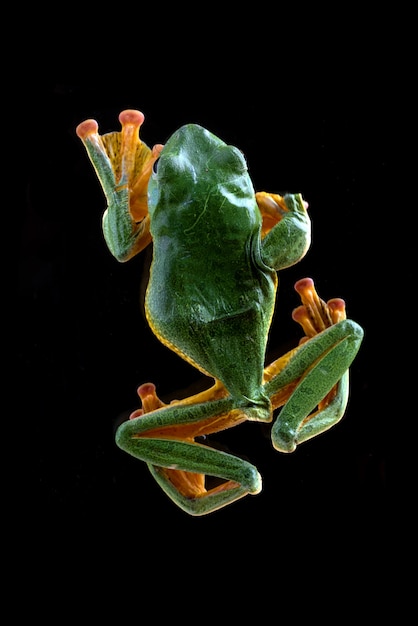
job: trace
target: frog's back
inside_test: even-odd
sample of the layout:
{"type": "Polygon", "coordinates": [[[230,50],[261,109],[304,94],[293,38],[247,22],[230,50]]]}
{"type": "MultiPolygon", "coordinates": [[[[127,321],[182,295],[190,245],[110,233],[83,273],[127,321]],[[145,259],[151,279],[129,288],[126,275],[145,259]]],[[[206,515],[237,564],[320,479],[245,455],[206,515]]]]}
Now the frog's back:
{"type": "Polygon", "coordinates": [[[274,303],[275,275],[262,263],[259,250],[261,218],[244,158],[239,150],[226,144],[200,126],[188,125],[176,132],[166,145],[161,155],[157,172],[150,184],[149,202],[154,250],[146,306],[150,325],[160,339],[203,370],[222,380],[222,369],[226,359],[219,354],[227,349],[231,353],[245,350],[245,341],[250,338],[255,361],[263,363],[266,337],[274,303]]]}

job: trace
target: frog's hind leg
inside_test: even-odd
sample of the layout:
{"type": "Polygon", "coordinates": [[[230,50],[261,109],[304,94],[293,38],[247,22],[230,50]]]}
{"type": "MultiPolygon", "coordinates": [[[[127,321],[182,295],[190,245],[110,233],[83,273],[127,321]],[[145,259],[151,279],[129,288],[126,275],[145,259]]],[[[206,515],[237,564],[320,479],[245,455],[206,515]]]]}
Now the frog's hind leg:
{"type": "Polygon", "coordinates": [[[116,442],[119,447],[133,456],[146,462],[154,478],[169,497],[181,508],[191,515],[203,515],[216,510],[249,494],[257,494],[261,489],[261,478],[256,468],[246,461],[225,452],[211,448],[196,441],[196,439],[232,427],[248,419],[244,411],[235,408],[231,396],[226,395],[221,385],[196,396],[201,400],[207,397],[217,398],[192,404],[188,399],[165,405],[156,394],[154,384],[145,384],[138,389],[143,408],[133,413],[130,419],[120,426],[116,434],[116,442]],[[208,477],[220,479],[214,487],[207,487],[208,477]]]}
{"type": "Polygon", "coordinates": [[[188,472],[180,470],[173,470],[159,466],[148,464],[148,468],[156,481],[167,495],[183,510],[192,516],[202,516],[220,509],[250,494],[257,494],[261,489],[261,480],[258,474],[257,481],[260,486],[251,491],[248,487],[232,480],[226,481],[211,489],[206,488],[206,474],[188,472]]]}
{"type": "Polygon", "coordinates": [[[298,347],[276,361],[266,368],[264,386],[274,409],[282,408],[272,428],[272,441],[275,448],[283,452],[292,452],[298,444],[311,438],[327,430],[341,419],[346,409],[349,391],[349,368],[359,349],[363,336],[363,331],[360,326],[351,320],[346,320],[344,300],[334,299],[326,303],[318,297],[312,280],[308,278],[297,282],[295,287],[304,303],[293,312],[293,318],[302,325],[305,335],[298,347]]]}

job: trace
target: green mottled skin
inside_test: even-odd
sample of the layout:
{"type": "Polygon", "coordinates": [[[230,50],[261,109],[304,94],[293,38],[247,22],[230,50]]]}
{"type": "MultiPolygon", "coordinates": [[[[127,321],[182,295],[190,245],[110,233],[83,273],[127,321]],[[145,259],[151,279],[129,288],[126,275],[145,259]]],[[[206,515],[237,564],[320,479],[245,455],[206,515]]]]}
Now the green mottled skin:
{"type": "MultiPolygon", "coordinates": [[[[117,429],[116,442],[121,449],[146,462],[157,483],[178,506],[191,515],[207,514],[261,489],[261,478],[256,468],[245,460],[196,442],[194,433],[205,434],[234,425],[235,413],[244,419],[269,421],[273,420],[271,400],[290,385],[295,384],[271,429],[273,448],[291,453],[298,444],[323,432],[339,421],[344,413],[348,398],[348,369],[362,343],[363,331],[354,321],[343,319],[315,334],[290,355],[283,365],[263,382],[266,345],[276,298],[277,271],[298,262],[304,255],[310,244],[310,221],[301,196],[289,194],[284,197],[285,211],[262,239],[261,234],[262,217],[244,158],[238,149],[228,145],[200,126],[191,123],[179,129],[165,144],[154,172],[148,182],[149,226],[153,243],[153,257],[146,297],[146,315],[152,329],[161,341],[206,374],[223,383],[227,392],[220,396],[209,394],[204,401],[180,402],[134,415],[117,429]],[[206,492],[188,487],[193,475],[211,475],[227,481],[225,488],[206,492]],[[311,413],[334,387],[337,394],[319,411],[311,413]],[[222,422],[222,416],[234,416],[232,420],[222,422]]],[[[101,182],[108,204],[103,225],[107,245],[118,260],[125,261],[142,249],[141,237],[147,236],[146,220],[135,222],[129,209],[128,174],[124,172],[120,180],[116,180],[109,158],[90,119],[79,132],[101,182]]],[[[142,121],[137,112],[127,111],[122,118],[126,123],[142,121]]]]}

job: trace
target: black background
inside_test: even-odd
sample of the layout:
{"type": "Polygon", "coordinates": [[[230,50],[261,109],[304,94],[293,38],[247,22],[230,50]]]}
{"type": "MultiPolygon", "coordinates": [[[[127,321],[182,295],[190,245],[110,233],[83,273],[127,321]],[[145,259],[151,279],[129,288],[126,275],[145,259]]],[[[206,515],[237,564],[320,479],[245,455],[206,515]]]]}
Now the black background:
{"type": "MultiPolygon", "coordinates": [[[[384,298],[390,261],[381,239],[385,213],[391,205],[384,189],[393,182],[391,143],[398,130],[385,75],[387,61],[372,54],[362,63],[338,51],[335,64],[328,53],[310,65],[307,53],[301,66],[289,68],[280,52],[230,53],[222,59],[182,56],[168,63],[172,48],[162,41],[163,70],[155,59],[150,67],[133,63],[105,77],[94,73],[95,62],[81,64],[78,73],[65,72],[53,62],[53,53],[31,70],[23,84],[27,164],[20,189],[18,310],[25,315],[17,336],[18,375],[23,411],[19,423],[28,462],[20,492],[30,554],[35,547],[35,569],[47,553],[51,574],[63,563],[77,562],[77,572],[91,568],[93,579],[102,565],[111,585],[124,576],[126,562],[165,580],[175,575],[179,563],[187,563],[189,575],[200,576],[202,563],[218,567],[266,568],[268,563],[278,571],[297,561],[311,577],[319,560],[328,554],[327,585],[340,565],[353,568],[366,596],[368,572],[373,578],[387,558],[393,507],[398,490],[394,476],[393,425],[381,396],[394,394],[379,376],[387,371],[380,333],[391,325],[384,298]],[[290,316],[298,301],[292,285],[300,278],[311,275],[322,298],[343,297],[350,317],[363,326],[366,337],[351,370],[351,396],[344,420],[327,433],[300,446],[292,456],[274,452],[266,431],[256,424],[243,425],[224,436],[232,451],[249,457],[263,476],[263,492],[202,518],[192,518],[177,508],[153,481],[145,465],[115,448],[114,429],[138,404],[135,388],[143,382],[154,381],[160,396],[167,400],[199,383],[200,375],[155,340],[141,312],[149,251],[121,265],[108,253],[100,227],[105,201],[97,179],[74,127],[86,118],[96,118],[101,133],[119,129],[118,115],[124,108],[138,108],[146,115],[140,136],[149,145],[163,143],[182,124],[195,121],[244,152],[255,189],[276,192],[301,192],[308,203],[313,226],[312,246],[300,264],[281,272],[276,312],[270,338],[270,353],[275,356],[296,344],[301,332],[290,316]],[[125,562],[115,575],[112,563],[117,556],[125,562]]],[[[394,280],[390,286],[395,300],[400,289],[394,280]]]]}

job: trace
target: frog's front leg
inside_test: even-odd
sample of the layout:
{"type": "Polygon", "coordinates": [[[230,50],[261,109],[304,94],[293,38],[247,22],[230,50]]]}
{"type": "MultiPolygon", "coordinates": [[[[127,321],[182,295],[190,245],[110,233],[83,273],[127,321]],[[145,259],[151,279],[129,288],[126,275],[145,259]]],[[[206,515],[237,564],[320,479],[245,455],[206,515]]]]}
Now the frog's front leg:
{"type": "Polygon", "coordinates": [[[247,419],[245,412],[235,405],[230,395],[226,393],[222,385],[217,383],[213,388],[194,397],[195,403],[189,398],[166,405],[156,396],[154,384],[148,383],[139,388],[138,393],[142,402],[142,409],[134,412],[129,420],[120,425],[116,434],[116,443],[122,450],[147,463],[151,473],[162,489],[177,505],[188,513],[195,516],[207,514],[250,494],[258,494],[261,489],[261,478],[256,468],[245,460],[196,442],[195,438],[204,438],[208,435],[235,426],[247,419]],[[209,476],[221,479],[216,486],[208,487],[209,476]]]}
{"type": "Polygon", "coordinates": [[[103,232],[109,250],[121,262],[126,261],[144,249],[151,241],[147,194],[149,180],[154,162],[158,159],[163,146],[159,144],[155,145],[152,150],[139,138],[139,130],[144,120],[144,116],[139,110],[125,110],[118,115],[122,126],[121,132],[114,132],[99,136],[97,122],[91,118],[78,125],[76,132],[85,147],[99,179],[107,201],[107,208],[103,216],[103,232]]]}
{"type": "Polygon", "coordinates": [[[301,194],[287,194],[283,196],[276,194],[264,192],[258,192],[254,195],[262,217],[262,258],[265,263],[276,270],[280,270],[294,265],[304,257],[309,248],[311,240],[311,223],[307,212],[308,204],[303,199],[301,194]]]}
{"type": "Polygon", "coordinates": [[[265,369],[264,388],[272,403],[273,409],[282,408],[272,428],[271,436],[274,448],[282,452],[293,452],[298,444],[326,431],[341,419],[345,411],[349,394],[349,368],[359,349],[363,338],[363,330],[356,322],[346,319],[345,304],[341,299],[330,300],[326,303],[317,295],[313,282],[309,277],[296,282],[295,288],[300,295],[303,304],[293,311],[293,318],[304,328],[305,336],[298,347],[276,361],[265,369]]]}

